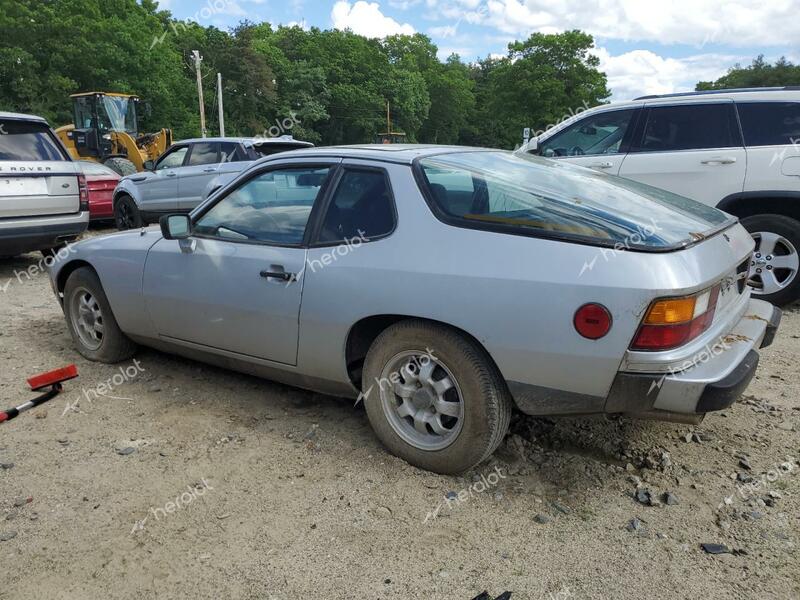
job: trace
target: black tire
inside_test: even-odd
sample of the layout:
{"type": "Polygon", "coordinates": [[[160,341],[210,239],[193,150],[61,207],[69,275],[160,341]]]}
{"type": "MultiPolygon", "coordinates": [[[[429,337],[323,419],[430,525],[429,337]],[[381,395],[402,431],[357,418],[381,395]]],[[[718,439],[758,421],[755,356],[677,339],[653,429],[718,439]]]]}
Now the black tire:
{"type": "Polygon", "coordinates": [[[123,177],[139,172],[133,162],[128,159],[115,157],[117,158],[110,158],[104,161],[104,165],[110,168],[123,177]]]}
{"type": "Polygon", "coordinates": [[[134,200],[129,195],[121,195],[114,206],[114,216],[116,228],[121,231],[140,228],[146,225],[134,200]]]}
{"type": "Polygon", "coordinates": [[[129,359],[135,354],[137,347],[120,329],[99,279],[94,270],[88,267],[83,267],[74,271],[69,277],[66,283],[64,293],[64,311],[69,330],[77,349],[81,355],[92,361],[114,364],[129,359]],[[80,304],[81,298],[85,298],[87,293],[95,300],[99,308],[102,318],[97,320],[103,327],[102,337],[97,347],[89,346],[84,342],[84,336],[79,331],[80,326],[76,319],[77,310],[72,310],[80,304]]]}
{"type": "MultiPolygon", "coordinates": [[[[742,225],[756,238],[757,244],[753,269],[760,268],[763,274],[772,261],[792,250],[791,245],[796,256],[800,249],[800,221],[783,215],[771,214],[765,214],[742,218],[742,225]],[[778,244],[774,254],[763,254],[759,257],[761,246],[759,233],[769,233],[776,234],[786,241],[778,244]]],[[[800,270],[777,269],[773,267],[772,274],[782,287],[773,293],[766,293],[759,287],[754,288],[753,293],[761,299],[766,300],[778,306],[782,306],[800,299],[800,270]]],[[[758,285],[764,285],[761,276],[751,269],[751,279],[758,285]]]]}
{"type": "MultiPolygon", "coordinates": [[[[380,334],[372,344],[366,358],[363,371],[363,397],[370,422],[377,436],[392,453],[417,467],[442,474],[455,474],[464,472],[482,462],[495,451],[508,431],[513,403],[504,380],[486,351],[472,340],[445,326],[421,320],[411,319],[392,325],[380,334]],[[432,450],[419,448],[402,437],[387,415],[381,376],[383,371],[391,365],[396,357],[408,352],[428,354],[445,367],[454,380],[463,405],[463,422],[451,442],[444,448],[432,450]]],[[[391,399],[400,399],[392,394],[391,399]]]]}

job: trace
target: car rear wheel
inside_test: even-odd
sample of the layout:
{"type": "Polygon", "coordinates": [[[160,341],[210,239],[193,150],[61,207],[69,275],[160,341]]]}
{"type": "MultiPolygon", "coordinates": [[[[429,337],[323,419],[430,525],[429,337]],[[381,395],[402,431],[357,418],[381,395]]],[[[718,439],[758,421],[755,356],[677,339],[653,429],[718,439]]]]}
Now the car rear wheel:
{"type": "Polygon", "coordinates": [[[785,305],[800,298],[800,221],[781,215],[754,215],[741,220],[742,224],[751,234],[757,243],[751,264],[749,276],[756,295],[777,305],[785,305]]]}
{"type": "Polygon", "coordinates": [[[76,270],[69,277],[65,285],[64,298],[65,315],[72,338],[80,354],[89,360],[113,364],[131,358],[135,353],[137,346],[120,330],[97,274],[90,268],[84,267],[76,270]]]}
{"type": "Polygon", "coordinates": [[[377,436],[392,453],[417,467],[443,474],[456,474],[472,468],[490,456],[502,441],[508,429],[512,410],[512,400],[500,373],[486,352],[474,341],[445,326],[420,320],[406,320],[384,330],[373,343],[366,358],[363,373],[362,394],[370,422],[377,436]]]}
{"type": "Polygon", "coordinates": [[[144,224],[141,214],[133,199],[130,196],[124,195],[119,198],[114,208],[115,224],[120,231],[141,228],[144,224]]]}

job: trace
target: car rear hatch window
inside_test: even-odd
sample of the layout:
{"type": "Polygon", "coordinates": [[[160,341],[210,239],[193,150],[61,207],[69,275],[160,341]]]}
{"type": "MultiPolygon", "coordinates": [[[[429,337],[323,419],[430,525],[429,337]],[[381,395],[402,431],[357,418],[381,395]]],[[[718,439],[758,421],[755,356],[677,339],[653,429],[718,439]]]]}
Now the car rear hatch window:
{"type": "Polygon", "coordinates": [[[418,160],[418,172],[431,207],[440,219],[454,225],[521,235],[569,240],[589,244],[644,251],[666,251],[688,246],[734,224],[736,219],[716,209],[677,195],[628,180],[597,173],[591,170],[527,155],[519,155],[501,151],[473,151],[437,155],[418,160]]]}
{"type": "Polygon", "coordinates": [[[53,133],[45,123],[0,118],[0,218],[14,218],[77,213],[80,209],[80,188],[75,164],[69,158],[53,133]]]}

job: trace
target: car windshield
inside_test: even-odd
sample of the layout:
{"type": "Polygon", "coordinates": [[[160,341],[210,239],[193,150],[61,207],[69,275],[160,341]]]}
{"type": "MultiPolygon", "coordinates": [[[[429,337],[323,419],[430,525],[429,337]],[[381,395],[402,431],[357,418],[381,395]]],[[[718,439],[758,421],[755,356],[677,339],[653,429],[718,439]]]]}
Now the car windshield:
{"type": "Polygon", "coordinates": [[[23,160],[42,161],[63,161],[67,159],[56,138],[52,135],[48,126],[44,123],[26,122],[9,119],[10,120],[0,120],[0,160],[17,161],[23,160]]]}
{"type": "Polygon", "coordinates": [[[510,233],[567,239],[612,246],[620,244],[629,249],[660,250],[687,245],[733,222],[733,218],[718,210],[680,196],[628,180],[597,173],[592,170],[528,155],[497,151],[479,151],[436,155],[419,161],[429,197],[443,220],[462,226],[497,230],[510,233]]]}
{"type": "Polygon", "coordinates": [[[133,100],[129,97],[119,96],[102,96],[98,109],[99,117],[101,122],[100,127],[103,129],[124,132],[135,132],[137,128],[135,116],[135,109],[133,100]]]}

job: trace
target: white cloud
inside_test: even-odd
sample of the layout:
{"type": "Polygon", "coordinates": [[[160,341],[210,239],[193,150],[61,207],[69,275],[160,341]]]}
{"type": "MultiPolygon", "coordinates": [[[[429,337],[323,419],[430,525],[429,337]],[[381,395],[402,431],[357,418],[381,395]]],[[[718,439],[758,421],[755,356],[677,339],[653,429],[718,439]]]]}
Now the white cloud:
{"type": "Polygon", "coordinates": [[[349,29],[357,34],[374,38],[383,38],[390,35],[399,34],[413,35],[415,31],[413,27],[407,23],[402,24],[383,14],[378,3],[359,0],[353,4],[345,0],[340,0],[334,5],[331,13],[331,17],[334,28],[342,30],[349,29]]]}
{"type": "Polygon", "coordinates": [[[797,39],[796,24],[798,9],[797,0],[774,0],[756,3],[749,0],[676,0],[653,2],[637,0],[520,0],[487,0],[489,24],[509,34],[526,36],[535,31],[550,32],[579,29],[589,32],[596,37],[637,41],[652,41],[664,44],[678,43],[699,46],[712,43],[743,47],[749,46],[794,45],[797,39]]]}
{"type": "Polygon", "coordinates": [[[613,93],[613,100],[628,100],[642,95],[661,94],[694,90],[696,82],[714,80],[725,74],[729,68],[738,61],[747,62],[747,58],[733,55],[703,54],[682,58],[666,58],[648,50],[636,50],[613,57],[605,48],[598,48],[591,52],[600,58],[600,70],[607,74],[609,87],[613,93]]]}

